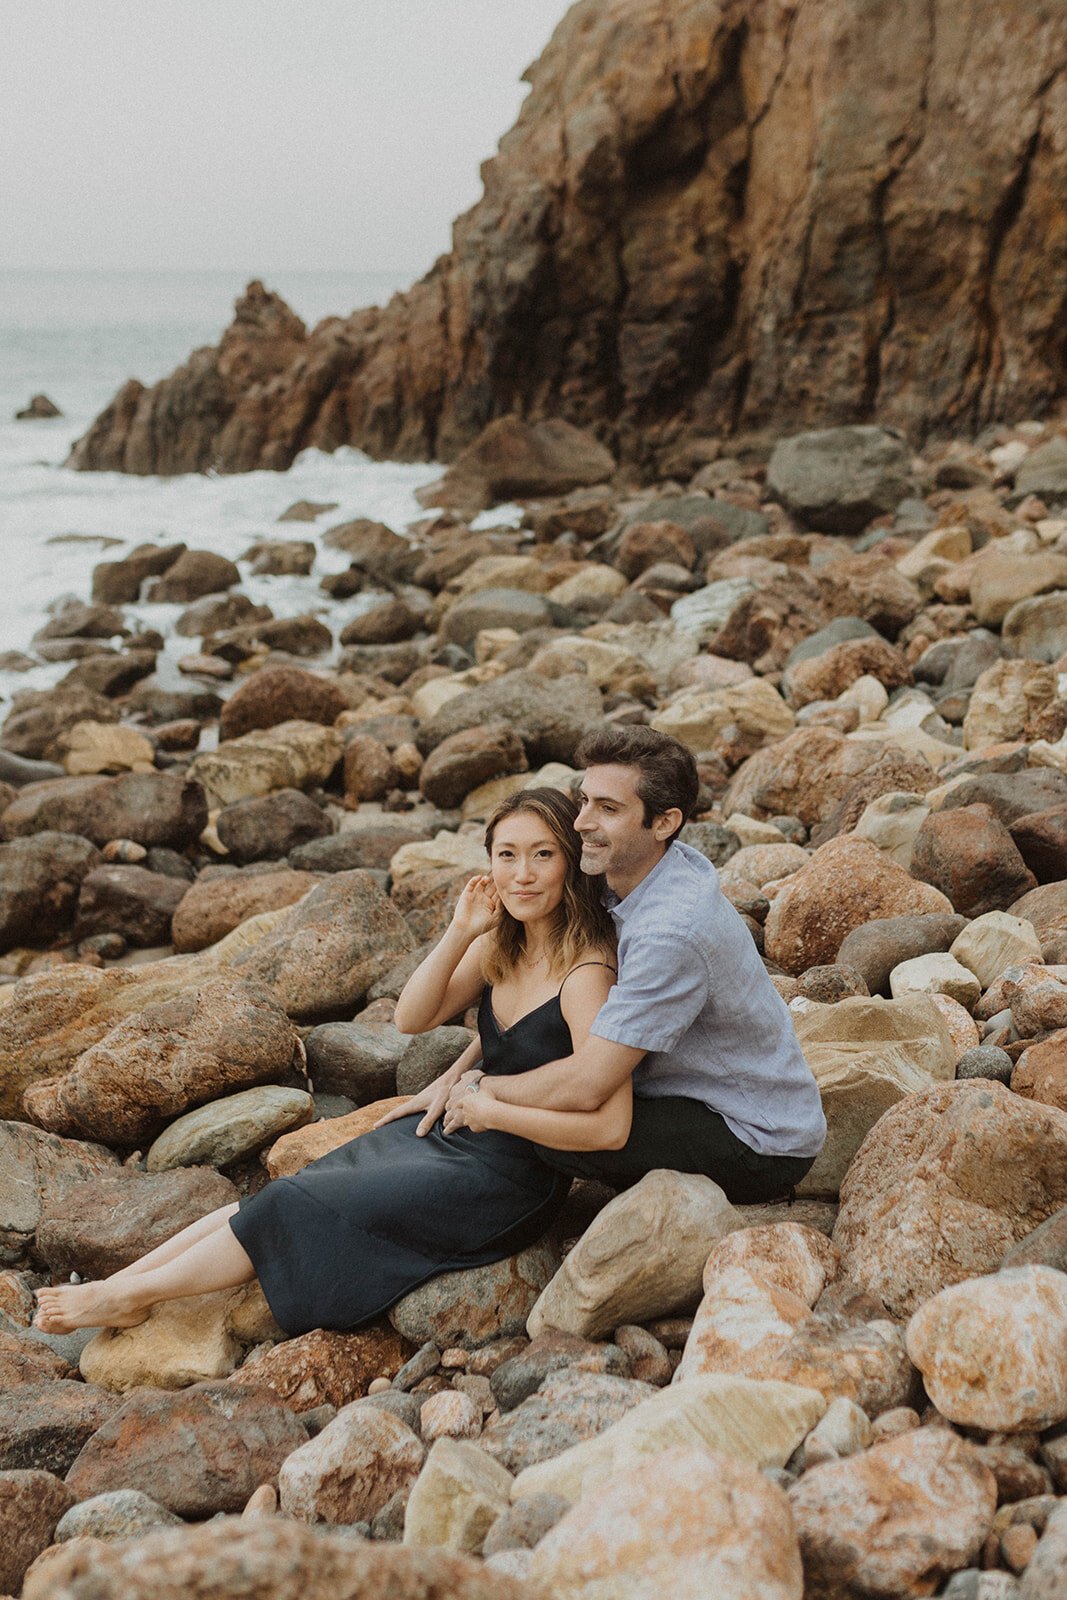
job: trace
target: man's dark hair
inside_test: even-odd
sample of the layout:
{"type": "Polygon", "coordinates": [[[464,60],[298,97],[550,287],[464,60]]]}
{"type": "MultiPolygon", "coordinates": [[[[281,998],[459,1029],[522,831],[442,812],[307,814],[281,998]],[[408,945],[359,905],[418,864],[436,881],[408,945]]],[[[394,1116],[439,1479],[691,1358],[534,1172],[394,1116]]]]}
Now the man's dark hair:
{"type": "Polygon", "coordinates": [[[687,747],[671,736],[643,725],[616,725],[595,729],[583,738],[575,753],[576,764],[582,767],[611,764],[625,765],[637,768],[636,791],[644,806],[644,827],[651,827],[655,817],[674,807],[682,810],[683,822],[671,837],[675,837],[695,807],[699,790],[699,779],[693,755],[687,747]]]}

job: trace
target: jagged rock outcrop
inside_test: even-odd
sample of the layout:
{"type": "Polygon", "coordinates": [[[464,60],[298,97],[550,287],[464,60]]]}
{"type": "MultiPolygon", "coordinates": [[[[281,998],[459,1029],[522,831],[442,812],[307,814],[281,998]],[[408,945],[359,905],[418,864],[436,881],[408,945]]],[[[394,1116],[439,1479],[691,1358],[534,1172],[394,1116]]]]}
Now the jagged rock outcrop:
{"type": "Polygon", "coordinates": [[[301,448],[355,444],[377,456],[448,459],[496,416],[559,417],[593,429],[624,458],[646,461],[683,434],[808,427],[878,419],[915,435],[1048,411],[1063,394],[1067,239],[1058,210],[1067,175],[1067,11],[1054,0],[622,0],[578,0],[529,74],[530,92],[516,124],[484,169],[484,198],[455,223],[453,247],[417,285],[385,306],[326,320],[309,333],[278,297],[252,283],[217,349],[203,349],[153,390],[129,381],[72,452],[72,466],[146,473],[286,467],[301,448]]]}

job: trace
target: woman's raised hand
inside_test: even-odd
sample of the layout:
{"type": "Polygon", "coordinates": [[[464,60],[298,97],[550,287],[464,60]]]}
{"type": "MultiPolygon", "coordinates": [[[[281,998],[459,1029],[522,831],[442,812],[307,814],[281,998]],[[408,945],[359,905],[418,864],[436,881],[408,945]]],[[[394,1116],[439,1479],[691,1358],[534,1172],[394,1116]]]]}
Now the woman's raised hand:
{"type": "Polygon", "coordinates": [[[497,922],[500,904],[498,893],[490,875],[480,875],[474,877],[467,883],[458,899],[452,919],[452,926],[472,940],[490,930],[497,922]]]}

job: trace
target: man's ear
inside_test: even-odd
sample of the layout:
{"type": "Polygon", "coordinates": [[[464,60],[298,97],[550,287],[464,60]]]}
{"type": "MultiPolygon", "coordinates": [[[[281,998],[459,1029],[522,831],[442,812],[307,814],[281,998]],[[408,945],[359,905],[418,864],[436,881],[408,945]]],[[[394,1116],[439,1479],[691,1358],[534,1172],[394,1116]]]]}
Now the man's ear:
{"type": "Polygon", "coordinates": [[[669,839],[680,827],[684,821],[683,813],[677,807],[666,810],[655,817],[652,824],[653,837],[658,841],[669,839]]]}

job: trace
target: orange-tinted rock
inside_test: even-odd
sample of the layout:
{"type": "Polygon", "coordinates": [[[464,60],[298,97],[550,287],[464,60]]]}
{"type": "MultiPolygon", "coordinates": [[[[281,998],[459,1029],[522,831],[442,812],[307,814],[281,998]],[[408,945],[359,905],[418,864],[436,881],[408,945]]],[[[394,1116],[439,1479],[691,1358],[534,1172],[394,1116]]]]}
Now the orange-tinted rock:
{"type": "Polygon", "coordinates": [[[270,1148],[266,1156],[266,1165],[272,1178],[291,1175],[332,1150],[370,1131],[378,1120],[389,1111],[405,1103],[411,1096],[396,1096],[370,1104],[341,1117],[325,1119],[282,1135],[270,1148]]]}
{"type": "Polygon", "coordinates": [[[371,1519],[399,1490],[409,1489],[418,1475],[427,1451],[413,1431],[391,1413],[358,1402],[342,1409],[326,1428],[287,1457],[279,1473],[280,1508],[287,1514],[305,1522],[347,1523],[371,1519]]]}
{"type": "Polygon", "coordinates": [[[353,1539],[350,1533],[310,1528],[284,1517],[232,1517],[109,1544],[86,1540],[82,1548],[61,1547],[40,1574],[29,1577],[23,1600],[82,1600],[87,1581],[100,1600],[216,1600],[223,1594],[247,1600],[355,1600],[493,1600],[542,1600],[527,1584],[485,1569],[478,1561],[435,1548],[423,1550],[353,1539]]]}
{"type": "Polygon", "coordinates": [[[229,977],[212,979],[131,1016],[83,1053],[66,1076],[33,1085],[24,1096],[25,1111],[41,1126],[64,1135],[87,1135],[118,1144],[132,1144],[158,1134],[172,1117],[226,1093],[282,1078],[290,1067],[294,1046],[293,1030],[284,1012],[262,989],[229,977]]]}
{"type": "Polygon", "coordinates": [[[200,950],[216,942],[249,918],[266,911],[281,909],[297,902],[321,881],[319,874],[284,870],[273,872],[254,872],[240,871],[224,877],[202,879],[190,886],[174,914],[171,931],[175,950],[180,953],[200,950]]]}
{"type": "Polygon", "coordinates": [[[840,1596],[862,1593],[914,1597],[932,1594],[951,1572],[974,1563],[996,1510],[996,1481],[971,1447],[947,1428],[924,1428],[877,1445],[852,1457],[814,1467],[788,1492],[804,1563],[806,1596],[813,1600],[836,1600],[840,1596]]]}
{"type": "Polygon", "coordinates": [[[79,1499],[121,1488],[137,1488],[180,1516],[197,1518],[241,1509],[258,1485],[275,1477],[283,1461],[307,1440],[307,1431],[286,1405],[267,1391],[234,1386],[227,1383],[202,1383],[177,1393],[145,1388],[133,1390],[113,1416],[93,1434],[74,1462],[65,1480],[79,1499]]]}
{"type": "Polygon", "coordinates": [[[649,1595],[712,1596],[720,1600],[802,1600],[804,1577],[793,1522],[784,1492],[747,1463],[717,1451],[677,1445],[608,1479],[578,1501],[537,1545],[529,1570],[530,1579],[561,1600],[582,1600],[610,1594],[614,1600],[639,1600],[649,1595]]]}
{"type": "Polygon", "coordinates": [[[939,890],[918,882],[871,843],[848,835],[830,841],[815,852],[808,863],[776,895],[765,924],[765,953],[793,975],[833,962],[844,939],[855,929],[874,919],[936,912],[951,913],[952,905],[939,890]]]}
{"type": "Polygon", "coordinates": [[[289,720],[296,719],[331,726],[348,704],[343,692],[333,681],[295,666],[264,667],[242,683],[225,703],[220,720],[220,739],[234,739],[254,729],[268,728],[289,720]]]}
{"type": "Polygon", "coordinates": [[[1011,1078],[1011,1088],[1016,1093],[1067,1112],[1067,1027],[1054,1033],[1048,1038],[1029,1046],[1020,1057],[1011,1078]]]}
{"type": "Polygon", "coordinates": [[[349,1334],[318,1329],[256,1353],[228,1380],[235,1384],[269,1388],[293,1410],[301,1413],[327,1403],[340,1408],[365,1395],[372,1380],[381,1376],[392,1378],[412,1352],[412,1346],[383,1321],[349,1334]]]}
{"type": "Polygon", "coordinates": [[[210,1212],[237,1201],[235,1186],[211,1167],[178,1168],[169,1172],[147,1173],[125,1167],[79,1183],[58,1195],[46,1195],[37,1231],[35,1253],[56,1275],[65,1276],[75,1270],[84,1278],[101,1279],[125,1267],[210,1212]]]}
{"type": "MultiPolygon", "coordinates": [[[[832,727],[803,727],[750,757],[738,768],[720,804],[724,815],[739,812],[759,818],[787,815],[798,816],[808,827],[830,821],[869,772],[874,780],[856,794],[854,823],[869,801],[880,794],[896,790],[926,791],[935,780],[932,769],[922,770],[927,765],[885,748],[873,740],[850,740],[832,727]],[[881,779],[875,774],[890,764],[881,779]]],[[[838,820],[834,833],[845,823],[838,820]]]]}
{"type": "Polygon", "coordinates": [[[833,1236],[848,1276],[882,1298],[894,1316],[909,1315],[941,1289],[995,1269],[1006,1249],[1067,1203],[1067,1113],[1027,1101],[991,1080],[972,1080],[940,1085],[895,1104],[872,1128],[853,1161],[841,1190],[841,1206],[833,1236]]]}
{"type": "Polygon", "coordinates": [[[828,1283],[834,1279],[840,1266],[840,1253],[825,1235],[810,1227],[784,1220],[779,1223],[743,1228],[726,1236],[711,1249],[705,1268],[705,1294],[709,1278],[728,1267],[740,1266],[799,1297],[809,1306],[813,1306],[828,1283]]]}
{"type": "Polygon", "coordinates": [[[4,1395],[24,1386],[56,1379],[63,1379],[71,1376],[71,1369],[67,1362],[46,1345],[26,1334],[0,1328],[0,1404],[4,1395]]]}
{"type": "Polygon", "coordinates": [[[922,1373],[928,1395],[941,1414],[957,1424],[999,1432],[1042,1431],[1067,1419],[1067,1275],[1047,1266],[1024,1265],[951,1286],[924,1303],[908,1322],[907,1351],[922,1373]]]}
{"type": "Polygon", "coordinates": [[[882,638],[876,636],[842,641],[815,657],[799,662],[789,670],[786,679],[786,690],[789,703],[797,708],[818,700],[833,700],[861,676],[871,675],[890,690],[912,683],[912,675],[904,655],[882,638]]]}
{"type": "Polygon", "coordinates": [[[916,838],[910,868],[912,876],[941,890],[956,911],[973,918],[994,910],[1005,910],[1038,883],[1026,866],[1006,826],[986,806],[976,805],[933,812],[925,819],[916,838]]]}
{"type": "Polygon", "coordinates": [[[2,1471],[0,1475],[0,1526],[5,1531],[0,1546],[0,1588],[14,1594],[20,1590],[25,1572],[35,1558],[51,1543],[55,1528],[63,1514],[74,1504],[76,1498],[58,1477],[44,1471],[2,1471]]]}

